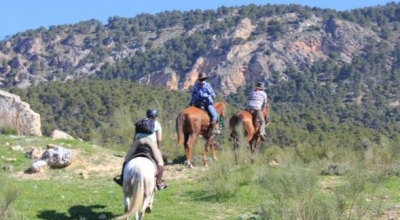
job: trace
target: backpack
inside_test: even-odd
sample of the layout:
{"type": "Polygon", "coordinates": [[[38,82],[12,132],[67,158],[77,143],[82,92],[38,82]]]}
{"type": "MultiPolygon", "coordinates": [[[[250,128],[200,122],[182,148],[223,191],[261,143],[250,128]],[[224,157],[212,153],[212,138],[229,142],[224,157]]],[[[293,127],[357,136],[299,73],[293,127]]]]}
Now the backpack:
{"type": "Polygon", "coordinates": [[[144,118],[136,123],[135,124],[135,132],[137,133],[141,133],[150,134],[154,133],[155,125],[155,119],[144,118]]]}

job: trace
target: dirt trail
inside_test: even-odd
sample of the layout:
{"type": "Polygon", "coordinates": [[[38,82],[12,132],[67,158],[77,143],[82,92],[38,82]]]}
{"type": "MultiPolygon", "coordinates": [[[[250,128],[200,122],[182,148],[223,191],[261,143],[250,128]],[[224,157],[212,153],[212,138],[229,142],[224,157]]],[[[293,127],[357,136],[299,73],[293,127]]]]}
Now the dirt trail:
{"type": "MultiPolygon", "coordinates": [[[[110,154],[100,153],[93,156],[87,157],[83,156],[79,150],[74,152],[75,157],[73,161],[70,166],[64,168],[66,171],[64,177],[67,178],[72,178],[77,176],[75,175],[80,175],[84,178],[88,178],[90,176],[111,176],[119,174],[121,170],[121,166],[124,158],[122,156],[110,154]]],[[[193,169],[189,169],[183,165],[177,164],[172,165],[166,165],[164,175],[166,180],[171,179],[176,179],[185,178],[191,180],[195,178],[199,174],[195,174],[202,171],[208,169],[205,167],[194,167],[193,169]]],[[[40,172],[36,173],[32,173],[21,171],[14,174],[14,176],[23,179],[35,179],[40,180],[47,179],[51,179],[55,173],[49,171],[50,167],[40,172]]]]}

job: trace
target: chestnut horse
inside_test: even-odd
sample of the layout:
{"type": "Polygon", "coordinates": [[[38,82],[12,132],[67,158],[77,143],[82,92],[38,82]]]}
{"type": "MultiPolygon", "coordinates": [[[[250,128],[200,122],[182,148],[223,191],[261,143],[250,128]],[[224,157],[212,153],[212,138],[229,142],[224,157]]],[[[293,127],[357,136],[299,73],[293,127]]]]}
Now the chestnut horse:
{"type": "MultiPolygon", "coordinates": [[[[253,115],[249,111],[245,110],[241,110],[233,114],[233,115],[230,119],[231,136],[233,140],[234,144],[235,156],[235,161],[238,161],[237,149],[239,148],[239,136],[240,132],[238,126],[242,126],[246,142],[249,143],[250,149],[252,153],[256,153],[259,145],[260,145],[261,139],[259,131],[260,124],[258,118],[254,126],[253,115]]],[[[266,127],[269,123],[268,119],[269,113],[269,104],[267,104],[262,110],[266,123],[266,127]]]]}
{"type": "MultiPolygon", "coordinates": [[[[177,144],[180,145],[183,140],[185,150],[186,158],[186,162],[189,168],[192,168],[192,159],[191,148],[196,142],[199,136],[201,135],[205,138],[206,142],[203,157],[203,162],[204,166],[207,166],[207,158],[208,148],[211,147],[213,158],[215,160],[217,160],[214,143],[215,134],[210,130],[210,117],[206,111],[194,106],[191,106],[179,112],[179,113],[176,119],[177,144]]],[[[228,103],[225,102],[216,102],[213,106],[215,107],[216,111],[219,116],[219,120],[223,120],[225,116],[224,111],[228,103]]]]}

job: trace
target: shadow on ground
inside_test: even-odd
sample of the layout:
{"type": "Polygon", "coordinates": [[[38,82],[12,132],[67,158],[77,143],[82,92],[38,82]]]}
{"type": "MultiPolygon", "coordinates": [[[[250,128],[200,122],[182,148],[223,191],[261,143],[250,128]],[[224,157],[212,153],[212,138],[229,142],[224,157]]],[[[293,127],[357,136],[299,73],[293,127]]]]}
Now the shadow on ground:
{"type": "Polygon", "coordinates": [[[195,201],[210,202],[225,202],[235,197],[235,194],[231,192],[219,193],[210,193],[206,191],[202,190],[198,190],[200,191],[190,191],[186,193],[187,196],[191,198],[195,201]]]}
{"type": "Polygon", "coordinates": [[[103,209],[107,206],[101,205],[93,205],[89,206],[79,205],[75,205],[77,206],[72,206],[68,211],[68,213],[58,213],[57,211],[53,210],[48,210],[40,211],[37,216],[39,219],[58,220],[68,220],[75,219],[73,220],[86,219],[99,219],[100,214],[101,215],[105,215],[105,219],[109,219],[115,216],[110,212],[102,212],[101,209],[103,209]]]}

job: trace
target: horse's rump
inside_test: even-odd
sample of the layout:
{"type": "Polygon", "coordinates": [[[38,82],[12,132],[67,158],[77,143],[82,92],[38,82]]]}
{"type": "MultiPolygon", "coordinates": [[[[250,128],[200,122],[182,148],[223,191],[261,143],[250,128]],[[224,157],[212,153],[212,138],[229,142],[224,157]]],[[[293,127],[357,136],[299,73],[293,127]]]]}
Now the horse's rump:
{"type": "Polygon", "coordinates": [[[245,110],[243,110],[236,112],[230,119],[230,126],[232,130],[231,137],[235,137],[237,136],[239,131],[237,130],[238,126],[242,125],[244,130],[244,134],[247,135],[248,133],[252,133],[254,132],[256,128],[254,127],[253,120],[253,116],[249,111],[245,110]]]}
{"type": "Polygon", "coordinates": [[[176,120],[176,130],[178,135],[177,142],[178,144],[182,144],[183,138],[184,133],[200,133],[208,128],[210,124],[210,118],[207,112],[203,110],[193,106],[192,106],[185,109],[180,112],[179,113],[176,120]]]}
{"type": "Polygon", "coordinates": [[[125,205],[129,204],[126,211],[124,215],[117,217],[117,219],[121,219],[126,218],[136,213],[142,213],[147,208],[148,204],[151,200],[152,196],[154,196],[155,188],[155,181],[156,169],[155,165],[152,161],[147,158],[143,157],[136,157],[128,162],[125,166],[124,172],[124,176],[123,189],[125,201],[125,205]]]}
{"type": "Polygon", "coordinates": [[[251,114],[252,122],[254,127],[258,128],[261,125],[260,120],[257,116],[257,110],[251,109],[247,109],[244,111],[246,111],[251,114]]]}

